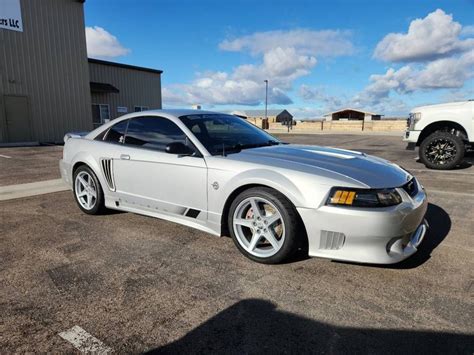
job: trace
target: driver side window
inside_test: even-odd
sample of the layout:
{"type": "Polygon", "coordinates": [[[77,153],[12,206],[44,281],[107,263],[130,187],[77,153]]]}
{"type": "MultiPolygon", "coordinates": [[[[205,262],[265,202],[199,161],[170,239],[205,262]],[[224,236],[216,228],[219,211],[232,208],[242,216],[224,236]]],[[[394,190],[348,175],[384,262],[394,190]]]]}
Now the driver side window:
{"type": "Polygon", "coordinates": [[[179,142],[187,145],[191,145],[186,136],[176,124],[168,119],[160,117],[149,116],[147,117],[140,117],[131,119],[126,133],[125,144],[165,152],[166,146],[170,143],[175,142],[179,142]]]}

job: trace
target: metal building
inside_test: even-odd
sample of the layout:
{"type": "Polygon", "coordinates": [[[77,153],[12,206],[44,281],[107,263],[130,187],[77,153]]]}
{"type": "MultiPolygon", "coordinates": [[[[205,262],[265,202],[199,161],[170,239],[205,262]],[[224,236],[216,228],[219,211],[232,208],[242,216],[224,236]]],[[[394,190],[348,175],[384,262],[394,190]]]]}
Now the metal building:
{"type": "Polygon", "coordinates": [[[287,122],[292,122],[293,120],[293,115],[292,115],[285,109],[276,116],[276,122],[279,122],[287,124],[287,122]]]}
{"type": "Polygon", "coordinates": [[[94,126],[97,126],[109,120],[130,112],[144,111],[150,109],[161,109],[162,102],[161,95],[161,70],[152,69],[94,59],[89,59],[90,84],[92,100],[92,114],[94,126]]]}
{"type": "Polygon", "coordinates": [[[73,130],[84,130],[92,128],[91,115],[91,107],[83,6],[83,1],[65,0],[2,0],[0,18],[20,20],[21,28],[0,27],[0,142],[56,141],[61,139],[65,132],[73,130]],[[14,11],[16,7],[20,7],[18,11],[14,11]]]}
{"type": "Polygon", "coordinates": [[[325,114],[324,116],[325,120],[329,121],[336,120],[364,120],[362,121],[381,120],[382,115],[375,113],[362,110],[358,109],[348,108],[344,108],[339,110],[325,114]]]}
{"type": "Polygon", "coordinates": [[[102,61],[87,58],[83,0],[0,0],[0,144],[16,142],[61,142],[65,132],[91,130],[95,125],[123,114],[125,110],[129,112],[146,108],[161,108],[161,71],[102,61]]]}

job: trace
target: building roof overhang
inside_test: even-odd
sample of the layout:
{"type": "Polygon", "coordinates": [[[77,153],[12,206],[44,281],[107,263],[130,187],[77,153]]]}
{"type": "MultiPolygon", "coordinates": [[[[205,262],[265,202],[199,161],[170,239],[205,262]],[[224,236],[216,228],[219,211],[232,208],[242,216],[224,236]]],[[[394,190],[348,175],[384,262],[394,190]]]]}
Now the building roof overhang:
{"type": "Polygon", "coordinates": [[[375,113],[359,109],[349,108],[345,108],[335,111],[324,114],[324,116],[329,116],[336,113],[347,111],[353,111],[362,113],[367,114],[373,115],[377,115],[379,114],[375,113]]]}
{"type": "Polygon", "coordinates": [[[120,92],[119,89],[118,89],[112,85],[107,83],[91,82],[90,83],[90,88],[91,92],[96,93],[118,93],[120,92]]]}
{"type": "Polygon", "coordinates": [[[116,67],[120,68],[129,69],[147,72],[157,74],[161,74],[164,72],[161,70],[155,69],[126,64],[114,62],[107,61],[93,58],[88,58],[88,62],[90,63],[116,67]]]}

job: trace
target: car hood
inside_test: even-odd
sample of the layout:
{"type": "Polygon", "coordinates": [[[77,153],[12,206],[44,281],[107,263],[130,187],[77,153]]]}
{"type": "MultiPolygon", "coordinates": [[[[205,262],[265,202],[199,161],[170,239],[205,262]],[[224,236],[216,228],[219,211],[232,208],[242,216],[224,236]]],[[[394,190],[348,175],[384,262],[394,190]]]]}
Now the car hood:
{"type": "Polygon", "coordinates": [[[244,150],[239,153],[230,155],[227,157],[233,160],[243,161],[294,170],[302,171],[317,175],[323,174],[327,176],[329,171],[336,178],[342,176],[370,188],[379,188],[398,187],[404,185],[412,176],[397,165],[383,159],[372,156],[359,152],[340,149],[316,146],[298,145],[285,145],[281,145],[244,150]]]}

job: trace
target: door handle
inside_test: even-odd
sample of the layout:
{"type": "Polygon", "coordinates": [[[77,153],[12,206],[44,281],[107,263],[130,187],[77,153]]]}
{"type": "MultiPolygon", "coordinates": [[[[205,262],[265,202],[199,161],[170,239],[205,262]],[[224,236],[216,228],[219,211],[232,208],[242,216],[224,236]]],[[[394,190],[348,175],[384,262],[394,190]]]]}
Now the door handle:
{"type": "Polygon", "coordinates": [[[130,160],[130,156],[126,154],[121,154],[120,157],[120,159],[125,160],[130,160]]]}

